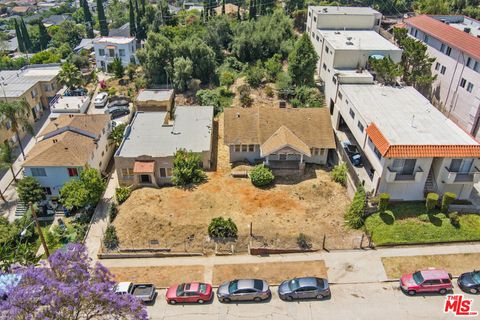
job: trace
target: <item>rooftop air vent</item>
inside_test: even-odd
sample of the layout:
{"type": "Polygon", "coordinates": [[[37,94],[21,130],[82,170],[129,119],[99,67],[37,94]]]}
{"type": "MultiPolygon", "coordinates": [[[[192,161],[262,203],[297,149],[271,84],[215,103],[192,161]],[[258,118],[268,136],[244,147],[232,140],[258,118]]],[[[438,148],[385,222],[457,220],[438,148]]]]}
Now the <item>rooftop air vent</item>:
{"type": "Polygon", "coordinates": [[[346,44],[350,46],[353,45],[354,45],[354,43],[350,41],[347,41],[346,44]]]}
{"type": "Polygon", "coordinates": [[[279,103],[279,108],[286,108],[286,101],[282,100],[280,100],[279,103]]]}
{"type": "Polygon", "coordinates": [[[352,39],[351,35],[350,37],[349,35],[347,38],[348,41],[351,41],[352,39]]]}
{"type": "Polygon", "coordinates": [[[334,34],[338,34],[337,35],[341,34],[340,31],[335,31],[334,34]]]}
{"type": "Polygon", "coordinates": [[[472,28],[466,27],[462,30],[465,31],[463,32],[470,33],[471,29],[472,28]]]}

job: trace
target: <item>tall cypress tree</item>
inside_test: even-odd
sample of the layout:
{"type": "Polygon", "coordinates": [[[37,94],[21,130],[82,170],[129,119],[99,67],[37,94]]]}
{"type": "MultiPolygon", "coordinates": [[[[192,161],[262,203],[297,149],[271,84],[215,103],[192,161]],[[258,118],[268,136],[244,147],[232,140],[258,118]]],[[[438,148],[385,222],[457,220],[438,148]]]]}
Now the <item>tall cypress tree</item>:
{"type": "Polygon", "coordinates": [[[84,17],[86,25],[87,37],[91,39],[94,38],[93,25],[93,20],[88,3],[86,0],[82,0],[81,3],[80,3],[84,13],[84,17]]]}
{"type": "Polygon", "coordinates": [[[135,14],[133,5],[132,0],[129,0],[129,22],[130,34],[131,36],[135,36],[136,34],[135,18],[135,14]]]}
{"type": "Polygon", "coordinates": [[[143,15],[139,9],[138,2],[138,0],[135,0],[136,22],[136,36],[137,40],[141,41],[146,39],[146,36],[145,31],[142,25],[141,20],[143,15]]]}
{"type": "Polygon", "coordinates": [[[103,5],[103,0],[97,0],[97,9],[98,17],[100,28],[100,34],[103,36],[108,36],[109,32],[108,28],[108,24],[106,18],[103,5]]]}
{"type": "Polygon", "coordinates": [[[16,18],[14,18],[14,24],[16,36],[17,37],[18,47],[20,52],[26,52],[24,44],[23,37],[21,32],[16,18]]]}
{"type": "Polygon", "coordinates": [[[225,0],[222,0],[222,15],[225,15],[225,0]]]}
{"type": "Polygon", "coordinates": [[[20,27],[24,44],[24,46],[28,53],[33,53],[32,43],[30,38],[29,35],[28,30],[22,17],[21,20],[20,27]]]}
{"type": "Polygon", "coordinates": [[[145,0],[140,0],[141,2],[142,17],[145,15],[146,11],[146,7],[145,0]]]}
{"type": "Polygon", "coordinates": [[[41,50],[45,50],[48,46],[48,44],[51,38],[50,37],[48,33],[46,28],[40,19],[38,23],[39,31],[39,36],[40,48],[41,50]]]}

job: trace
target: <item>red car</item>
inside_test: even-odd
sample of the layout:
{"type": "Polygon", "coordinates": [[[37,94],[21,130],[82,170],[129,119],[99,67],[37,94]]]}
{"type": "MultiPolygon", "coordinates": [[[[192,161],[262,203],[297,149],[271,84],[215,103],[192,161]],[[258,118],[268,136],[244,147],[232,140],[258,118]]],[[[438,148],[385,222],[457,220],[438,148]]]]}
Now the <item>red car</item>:
{"type": "Polygon", "coordinates": [[[417,271],[411,274],[406,274],[401,277],[400,282],[400,286],[402,290],[409,295],[414,295],[417,293],[433,292],[437,292],[444,295],[448,291],[454,289],[451,281],[452,275],[443,270],[431,268],[426,270],[417,271]]]}
{"type": "Polygon", "coordinates": [[[212,286],[209,284],[194,282],[190,283],[184,283],[177,285],[171,286],[167,291],[166,295],[166,299],[167,303],[171,304],[182,303],[197,303],[202,304],[211,300],[213,296],[212,286]]]}

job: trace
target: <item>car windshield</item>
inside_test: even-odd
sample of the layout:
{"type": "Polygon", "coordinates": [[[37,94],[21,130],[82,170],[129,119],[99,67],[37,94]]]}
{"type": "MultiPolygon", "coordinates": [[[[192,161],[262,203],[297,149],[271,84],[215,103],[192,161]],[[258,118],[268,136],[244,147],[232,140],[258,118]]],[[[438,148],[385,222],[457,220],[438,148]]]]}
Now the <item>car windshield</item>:
{"type": "Polygon", "coordinates": [[[420,284],[423,283],[424,279],[420,271],[418,271],[413,274],[413,280],[414,280],[416,284],[420,284]]]}
{"type": "Polygon", "coordinates": [[[182,296],[184,292],[185,284],[181,283],[183,284],[180,284],[177,288],[176,295],[178,296],[182,296]]]}
{"type": "Polygon", "coordinates": [[[238,280],[233,280],[235,281],[231,281],[228,288],[229,292],[232,293],[236,291],[238,287],[238,280]]]}
{"type": "Polygon", "coordinates": [[[477,271],[473,273],[472,278],[475,283],[480,284],[480,271],[477,271]]]}
{"type": "Polygon", "coordinates": [[[202,282],[199,286],[199,292],[202,293],[206,293],[206,291],[207,285],[203,283],[202,282]]]}
{"type": "Polygon", "coordinates": [[[297,279],[292,279],[294,280],[289,281],[289,287],[291,291],[294,291],[298,289],[299,287],[299,283],[297,279]]]}

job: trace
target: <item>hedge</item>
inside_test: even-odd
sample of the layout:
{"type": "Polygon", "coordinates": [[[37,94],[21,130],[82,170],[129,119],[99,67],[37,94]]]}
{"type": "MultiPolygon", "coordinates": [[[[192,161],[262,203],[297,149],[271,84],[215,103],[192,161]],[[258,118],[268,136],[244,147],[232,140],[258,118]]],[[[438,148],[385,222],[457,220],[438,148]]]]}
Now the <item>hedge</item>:
{"type": "Polygon", "coordinates": [[[449,208],[450,204],[456,199],[457,195],[453,193],[449,192],[446,192],[443,194],[441,206],[441,210],[443,213],[447,213],[449,208]]]}
{"type": "Polygon", "coordinates": [[[427,197],[426,198],[426,206],[427,212],[429,212],[435,208],[438,203],[439,195],[436,193],[428,193],[427,197]]]}
{"type": "Polygon", "coordinates": [[[345,221],[346,225],[352,228],[357,229],[361,228],[364,224],[364,217],[363,217],[365,209],[365,201],[366,195],[364,187],[362,185],[358,185],[356,193],[347,211],[344,216],[345,221]]]}
{"type": "Polygon", "coordinates": [[[378,208],[380,212],[384,212],[387,210],[389,201],[390,199],[390,195],[387,193],[381,193],[379,197],[379,204],[378,208]]]}

